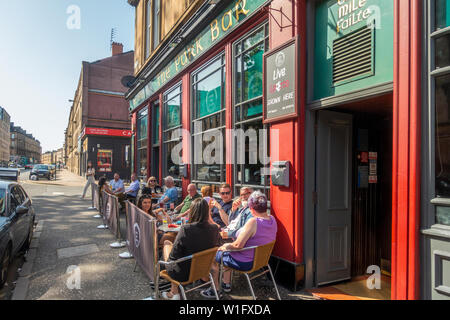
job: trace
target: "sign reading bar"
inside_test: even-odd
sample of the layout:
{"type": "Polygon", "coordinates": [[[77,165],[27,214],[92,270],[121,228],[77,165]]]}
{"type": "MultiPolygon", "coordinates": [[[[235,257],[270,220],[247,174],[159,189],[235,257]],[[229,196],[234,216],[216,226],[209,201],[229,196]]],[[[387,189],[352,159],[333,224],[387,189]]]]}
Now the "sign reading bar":
{"type": "Polygon", "coordinates": [[[149,98],[178,74],[186,68],[229,34],[252,15],[261,7],[268,2],[265,0],[234,0],[221,14],[211,21],[211,22],[204,30],[199,33],[197,37],[181,50],[175,58],[170,62],[143,88],[130,101],[130,111],[132,111],[149,98]]]}
{"type": "Polygon", "coordinates": [[[299,116],[298,115],[298,88],[300,70],[298,70],[299,63],[298,62],[299,45],[298,36],[288,42],[264,54],[264,65],[263,70],[265,82],[263,96],[263,107],[264,123],[269,123],[299,116]]]}

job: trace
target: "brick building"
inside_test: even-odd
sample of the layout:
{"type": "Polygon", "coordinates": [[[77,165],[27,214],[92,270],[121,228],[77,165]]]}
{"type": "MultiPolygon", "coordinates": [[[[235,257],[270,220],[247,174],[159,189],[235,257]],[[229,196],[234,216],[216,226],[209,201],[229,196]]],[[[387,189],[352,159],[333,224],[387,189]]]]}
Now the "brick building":
{"type": "Polygon", "coordinates": [[[10,148],[11,160],[19,164],[25,165],[27,164],[40,163],[41,161],[42,148],[40,143],[33,135],[29,133],[25,130],[18,126],[14,126],[14,123],[11,123],[10,128],[10,148]]]}
{"type": "Polygon", "coordinates": [[[10,159],[10,138],[9,140],[10,132],[10,117],[6,110],[1,107],[0,108],[0,167],[4,166],[8,166],[7,165],[10,159]]]}
{"type": "Polygon", "coordinates": [[[134,51],[123,53],[123,45],[118,43],[112,43],[112,56],[93,62],[83,62],[78,85],[71,110],[65,135],[64,155],[66,165],[71,172],[81,175],[85,174],[87,162],[92,161],[98,174],[105,174],[110,178],[114,172],[119,172],[124,179],[130,176],[130,161],[126,155],[130,154],[131,123],[128,111],[128,105],[123,95],[128,89],[121,84],[122,77],[133,74],[134,51]]]}

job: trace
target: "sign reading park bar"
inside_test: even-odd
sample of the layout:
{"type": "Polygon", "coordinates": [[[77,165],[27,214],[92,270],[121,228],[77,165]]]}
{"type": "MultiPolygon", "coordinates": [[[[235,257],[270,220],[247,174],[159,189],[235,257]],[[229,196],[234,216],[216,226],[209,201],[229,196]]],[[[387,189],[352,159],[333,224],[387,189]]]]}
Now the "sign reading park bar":
{"type": "Polygon", "coordinates": [[[269,0],[234,0],[221,14],[211,21],[211,23],[193,40],[178,53],[179,54],[158,73],[154,78],[150,80],[148,84],[138,92],[134,98],[130,100],[130,111],[132,111],[149,98],[178,74],[233,31],[241,24],[261,8],[269,0]]]}
{"type": "Polygon", "coordinates": [[[299,84],[299,76],[300,72],[298,69],[299,65],[298,61],[299,45],[298,36],[284,44],[264,54],[264,63],[263,72],[265,82],[263,88],[263,115],[264,123],[269,123],[299,116],[298,115],[298,108],[299,96],[297,88],[299,84]]]}

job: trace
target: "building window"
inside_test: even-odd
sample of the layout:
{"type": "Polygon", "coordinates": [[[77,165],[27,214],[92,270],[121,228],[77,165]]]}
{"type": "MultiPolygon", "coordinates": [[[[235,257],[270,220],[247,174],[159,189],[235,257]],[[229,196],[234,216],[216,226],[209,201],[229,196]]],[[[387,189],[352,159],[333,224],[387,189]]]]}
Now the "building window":
{"type": "Polygon", "coordinates": [[[181,150],[182,137],[181,132],[181,121],[182,99],[182,92],[181,83],[165,92],[163,96],[163,110],[164,114],[163,121],[163,173],[164,177],[171,175],[173,177],[178,187],[181,187],[181,177],[179,165],[179,159],[182,157],[181,150]]]}
{"type": "Polygon", "coordinates": [[[145,17],[145,24],[146,28],[145,33],[145,59],[146,59],[150,56],[151,50],[151,33],[152,29],[151,18],[152,9],[151,5],[152,1],[151,0],[147,0],[146,6],[145,17]]]}
{"type": "Polygon", "coordinates": [[[235,153],[234,170],[235,192],[237,195],[241,186],[250,186],[255,189],[260,189],[269,195],[270,186],[268,177],[265,171],[262,155],[267,155],[267,151],[269,147],[268,126],[263,125],[262,112],[263,76],[263,53],[269,49],[269,37],[268,24],[265,23],[250,34],[235,43],[233,47],[235,65],[234,96],[234,128],[244,133],[245,141],[241,139],[245,152],[245,161],[242,161],[244,157],[235,136],[235,153]]]}
{"type": "Polygon", "coordinates": [[[159,45],[160,41],[160,33],[161,27],[160,29],[161,23],[161,6],[160,1],[162,0],[153,0],[153,50],[159,45]]]}
{"type": "Polygon", "coordinates": [[[224,146],[225,130],[225,56],[222,54],[203,66],[192,74],[193,106],[192,118],[193,130],[193,163],[192,178],[199,188],[205,183],[213,185],[213,191],[218,193],[220,184],[226,181],[225,150],[224,146]]]}
{"type": "Polygon", "coordinates": [[[148,131],[148,110],[149,109],[145,108],[137,114],[137,173],[139,178],[145,181],[147,180],[147,153],[148,131]]]}
{"type": "Polygon", "coordinates": [[[448,27],[450,26],[450,0],[436,0],[435,9],[435,29],[437,30],[448,27]]]}
{"type": "Polygon", "coordinates": [[[430,134],[434,139],[434,169],[434,178],[435,180],[432,204],[436,204],[435,211],[435,223],[450,226],[450,0],[430,0],[430,9],[431,17],[429,25],[430,40],[431,46],[435,50],[429,50],[430,54],[430,63],[429,67],[430,75],[430,115],[434,121],[434,126],[431,127],[430,134]]]}
{"type": "Polygon", "coordinates": [[[159,138],[160,120],[160,114],[159,101],[152,104],[152,146],[151,175],[155,177],[159,181],[160,177],[159,176],[159,166],[160,142],[159,138]]]}

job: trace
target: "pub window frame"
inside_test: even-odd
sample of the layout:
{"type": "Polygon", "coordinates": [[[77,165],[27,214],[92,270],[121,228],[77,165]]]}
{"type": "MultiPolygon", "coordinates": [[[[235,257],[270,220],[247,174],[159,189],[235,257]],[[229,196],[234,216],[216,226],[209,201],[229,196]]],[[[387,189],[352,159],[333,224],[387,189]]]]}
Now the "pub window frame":
{"type": "Polygon", "coordinates": [[[162,169],[163,179],[169,175],[174,178],[175,184],[178,188],[181,188],[182,182],[181,173],[181,169],[178,165],[179,174],[177,177],[169,173],[168,164],[166,160],[168,147],[166,146],[171,143],[182,143],[182,137],[175,139],[171,139],[172,132],[176,130],[182,129],[182,120],[183,98],[183,94],[182,81],[180,81],[165,91],[163,95],[162,109],[160,109],[160,117],[163,116],[162,123],[163,126],[162,131],[162,149],[163,158],[162,169]],[[167,111],[168,113],[167,102],[179,97],[180,98],[179,119],[179,124],[171,128],[167,128],[167,111]],[[168,100],[169,95],[179,89],[179,93],[178,93],[173,96],[168,100]]]}
{"type": "MultiPolygon", "coordinates": [[[[238,83],[238,70],[237,65],[239,57],[243,57],[244,54],[256,48],[262,43],[264,43],[264,53],[268,52],[270,48],[269,43],[269,22],[265,21],[254,28],[249,32],[232,43],[233,71],[233,81],[232,118],[233,128],[236,129],[242,128],[246,125],[254,123],[261,122],[263,128],[269,133],[270,124],[263,124],[263,114],[262,110],[263,102],[262,86],[261,89],[261,95],[244,100],[244,89],[242,85],[244,80],[240,78],[240,83],[241,89],[239,94],[237,89],[238,83]],[[242,107],[249,104],[253,103],[261,101],[261,114],[256,117],[248,119],[243,119],[242,114],[242,107]],[[255,35],[263,29],[265,33],[263,39],[252,45],[244,50],[244,41],[255,35]],[[240,119],[238,119],[237,107],[240,109],[240,119]],[[242,46],[238,53],[236,49],[238,45],[242,46]]],[[[237,195],[242,187],[250,187],[255,190],[259,190],[266,194],[270,200],[270,177],[266,175],[264,179],[264,184],[257,184],[245,183],[245,170],[246,164],[238,164],[237,158],[238,154],[236,138],[233,138],[233,192],[237,195]],[[239,168],[241,173],[241,182],[238,180],[239,168]]],[[[267,138],[267,148],[263,153],[267,156],[267,149],[270,151],[270,136],[268,133],[267,138]]],[[[244,76],[244,59],[241,59],[241,75],[244,76]]],[[[260,146],[258,133],[258,147],[260,146]]],[[[262,165],[259,167],[263,168],[266,167],[262,165]]]]}
{"type": "Polygon", "coordinates": [[[141,153],[145,154],[146,161],[145,166],[145,171],[147,171],[148,163],[149,160],[147,156],[148,148],[148,142],[149,136],[148,138],[149,114],[149,109],[147,105],[146,107],[141,110],[137,113],[136,120],[136,127],[137,131],[136,138],[137,146],[136,144],[137,159],[136,164],[139,166],[137,172],[138,178],[145,181],[148,177],[148,171],[146,175],[142,175],[141,172],[142,167],[141,164],[141,153]],[[145,135],[141,137],[141,123],[144,119],[147,123],[145,129],[145,135]]]}
{"type": "Polygon", "coordinates": [[[151,105],[151,120],[152,118],[151,125],[151,152],[150,156],[151,158],[151,176],[156,176],[154,177],[160,182],[159,162],[160,148],[161,144],[160,142],[159,131],[161,112],[161,105],[159,100],[155,100],[151,105]]]}
{"type": "Polygon", "coordinates": [[[191,161],[192,165],[191,176],[191,182],[195,184],[199,190],[204,186],[211,186],[213,189],[213,193],[217,195],[219,192],[220,185],[226,182],[226,150],[225,146],[226,130],[226,60],[225,53],[221,52],[213,58],[206,62],[200,67],[195,70],[191,73],[190,87],[191,93],[191,114],[192,132],[191,136],[192,146],[191,161]],[[223,146],[223,163],[219,164],[220,168],[220,181],[203,180],[198,178],[198,167],[203,165],[199,165],[195,163],[195,136],[215,131],[216,130],[222,130],[223,146]],[[216,73],[221,71],[221,109],[219,110],[203,116],[198,115],[198,110],[196,92],[196,85],[212,76],[216,73]],[[201,132],[195,132],[195,123],[199,121],[206,121],[219,115],[220,123],[218,127],[205,129],[203,127],[201,132]],[[199,80],[198,76],[208,68],[216,63],[217,61],[221,62],[219,66],[203,76],[199,80]]]}
{"type": "Polygon", "coordinates": [[[427,188],[427,200],[428,206],[427,225],[433,227],[450,229],[450,225],[438,224],[437,217],[437,212],[439,208],[446,208],[450,211],[450,197],[441,197],[437,195],[436,184],[436,168],[435,164],[436,158],[436,132],[437,128],[436,117],[436,79],[440,77],[450,76],[450,65],[439,68],[436,67],[436,39],[450,35],[450,26],[438,29],[436,25],[436,0],[427,0],[423,7],[428,11],[426,15],[427,22],[426,24],[427,48],[426,53],[428,56],[427,71],[426,69],[427,79],[426,81],[428,90],[426,117],[426,131],[424,137],[430,156],[426,161],[427,165],[425,170],[426,178],[429,182],[427,188]]]}

